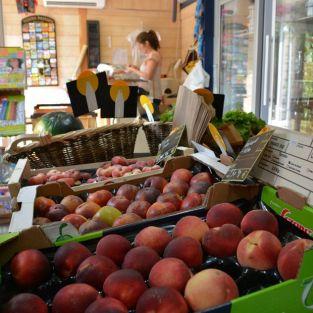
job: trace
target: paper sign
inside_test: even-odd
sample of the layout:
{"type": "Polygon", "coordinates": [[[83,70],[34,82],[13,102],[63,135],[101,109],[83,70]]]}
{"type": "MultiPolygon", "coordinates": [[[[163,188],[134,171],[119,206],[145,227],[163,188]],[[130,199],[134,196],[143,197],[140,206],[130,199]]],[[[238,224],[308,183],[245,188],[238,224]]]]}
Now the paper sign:
{"type": "Polygon", "coordinates": [[[5,47],[0,47],[0,89],[24,89],[26,84],[26,73],[24,59],[24,50],[21,48],[9,47],[11,48],[5,47]]]}
{"type": "Polygon", "coordinates": [[[219,147],[222,153],[222,154],[227,155],[226,150],[226,146],[219,132],[215,126],[211,123],[210,122],[208,126],[210,131],[210,132],[214,140],[219,147]]]}
{"type": "Polygon", "coordinates": [[[170,157],[174,155],[178,146],[184,144],[180,144],[184,139],[183,137],[185,133],[185,139],[186,137],[186,129],[185,125],[181,125],[183,126],[178,127],[172,131],[170,135],[166,138],[164,139],[160,145],[158,153],[156,159],[156,164],[157,164],[170,157]]]}
{"type": "Polygon", "coordinates": [[[154,109],[153,105],[151,101],[147,96],[143,95],[141,95],[140,98],[140,102],[141,106],[145,109],[149,122],[154,122],[154,119],[152,114],[154,113],[154,109]]]}
{"type": "Polygon", "coordinates": [[[274,133],[261,158],[252,171],[253,176],[270,185],[276,187],[284,187],[289,188],[305,196],[309,205],[313,206],[313,139],[312,135],[286,130],[287,129],[274,128],[274,133]]]}
{"type": "Polygon", "coordinates": [[[25,133],[26,126],[25,125],[25,99],[23,95],[9,95],[7,96],[0,96],[0,136],[14,136],[25,133]]]}
{"type": "Polygon", "coordinates": [[[124,81],[118,80],[113,83],[112,85],[107,87],[104,96],[104,105],[101,106],[101,118],[117,118],[136,117],[137,115],[138,87],[130,86],[124,81]]]}
{"type": "Polygon", "coordinates": [[[54,223],[50,223],[42,225],[41,228],[46,235],[49,240],[53,243],[66,240],[79,236],[79,234],[77,230],[72,224],[63,222],[52,222],[54,223]]]}
{"type": "Polygon", "coordinates": [[[106,73],[104,72],[96,74],[90,71],[85,71],[80,74],[78,79],[67,83],[67,88],[70,99],[73,112],[75,117],[83,115],[100,108],[105,106],[105,96],[106,92],[108,93],[109,88],[107,80],[106,73]]]}
{"type": "Polygon", "coordinates": [[[256,163],[260,157],[265,148],[272,136],[274,131],[270,131],[263,134],[252,137],[248,140],[236,159],[234,163],[230,168],[223,179],[223,181],[232,181],[243,182],[249,175],[253,167],[256,163]]]}

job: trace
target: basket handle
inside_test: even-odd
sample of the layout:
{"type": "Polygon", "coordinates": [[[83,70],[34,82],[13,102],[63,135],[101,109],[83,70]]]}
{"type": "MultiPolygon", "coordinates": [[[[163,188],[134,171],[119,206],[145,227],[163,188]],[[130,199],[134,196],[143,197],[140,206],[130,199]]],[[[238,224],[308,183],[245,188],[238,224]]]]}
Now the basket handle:
{"type": "Polygon", "coordinates": [[[31,135],[24,134],[19,136],[18,136],[16,140],[14,140],[8,148],[6,152],[9,154],[14,154],[18,153],[21,148],[17,146],[20,144],[18,143],[27,141],[38,142],[42,145],[45,145],[50,143],[51,141],[51,135],[43,135],[45,136],[40,135],[30,134],[31,135]]]}

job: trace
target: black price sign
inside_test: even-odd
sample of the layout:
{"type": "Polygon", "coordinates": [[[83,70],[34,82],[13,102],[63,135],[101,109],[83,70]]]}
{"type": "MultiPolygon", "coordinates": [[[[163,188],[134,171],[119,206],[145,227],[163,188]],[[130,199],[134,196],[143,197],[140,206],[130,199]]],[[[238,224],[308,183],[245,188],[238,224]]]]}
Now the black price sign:
{"type": "Polygon", "coordinates": [[[174,155],[180,143],[184,140],[183,138],[184,134],[186,139],[186,129],[185,125],[178,127],[172,131],[170,135],[165,139],[164,139],[160,145],[156,161],[157,164],[161,162],[169,157],[174,155]]]}
{"type": "Polygon", "coordinates": [[[248,140],[236,159],[234,163],[223,178],[223,181],[232,181],[243,182],[249,175],[249,174],[261,155],[272,136],[274,131],[268,131],[268,132],[252,137],[248,140]]]}

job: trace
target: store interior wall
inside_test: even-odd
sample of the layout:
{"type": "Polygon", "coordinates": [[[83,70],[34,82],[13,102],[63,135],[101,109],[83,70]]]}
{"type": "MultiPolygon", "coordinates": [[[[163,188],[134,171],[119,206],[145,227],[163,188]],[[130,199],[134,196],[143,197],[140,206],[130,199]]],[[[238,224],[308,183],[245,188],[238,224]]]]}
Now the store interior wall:
{"type": "MultiPolygon", "coordinates": [[[[26,104],[27,116],[31,115],[34,105],[42,103],[45,98],[44,103],[65,103],[68,99],[64,89],[66,81],[71,78],[77,62],[82,47],[86,42],[86,20],[96,20],[100,21],[100,30],[101,62],[111,62],[113,53],[116,48],[125,48],[130,53],[130,45],[126,39],[127,35],[132,31],[136,29],[153,29],[159,32],[162,39],[161,43],[162,47],[163,63],[162,73],[165,74],[171,64],[175,62],[182,54],[181,37],[181,24],[186,25],[184,20],[178,18],[176,22],[172,22],[172,2],[167,0],[141,1],[143,0],[107,0],[105,8],[101,10],[62,8],[44,8],[42,0],[39,0],[36,12],[37,15],[45,15],[55,19],[56,25],[57,50],[58,62],[59,87],[39,87],[29,88],[26,92],[26,104]]],[[[21,25],[21,20],[26,16],[23,14],[18,14],[15,1],[9,0],[2,0],[5,46],[22,46],[21,25]]],[[[190,16],[188,24],[192,24],[192,19],[190,16]]],[[[184,51],[186,45],[184,42],[184,51]]]]}

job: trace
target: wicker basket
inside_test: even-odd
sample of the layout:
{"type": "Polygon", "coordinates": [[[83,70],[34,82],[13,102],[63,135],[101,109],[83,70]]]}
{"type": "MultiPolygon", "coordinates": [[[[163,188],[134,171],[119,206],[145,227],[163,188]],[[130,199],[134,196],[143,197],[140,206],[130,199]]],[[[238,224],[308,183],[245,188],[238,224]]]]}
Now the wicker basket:
{"type": "Polygon", "coordinates": [[[146,122],[148,123],[144,123],[143,127],[146,137],[151,155],[156,155],[158,152],[159,145],[170,133],[172,129],[172,123],[168,122],[169,123],[156,122],[150,123],[152,122],[146,122]]]}
{"type": "Polygon", "coordinates": [[[105,161],[110,160],[113,156],[120,155],[129,158],[133,158],[135,144],[138,131],[142,124],[139,120],[135,122],[119,124],[110,126],[106,126],[92,129],[85,129],[51,137],[52,136],[44,136],[26,135],[14,141],[6,152],[4,157],[7,161],[15,163],[21,158],[27,158],[30,162],[31,168],[37,169],[48,167],[72,165],[105,161]],[[19,148],[18,144],[23,141],[31,141],[31,143],[19,148]]]}

